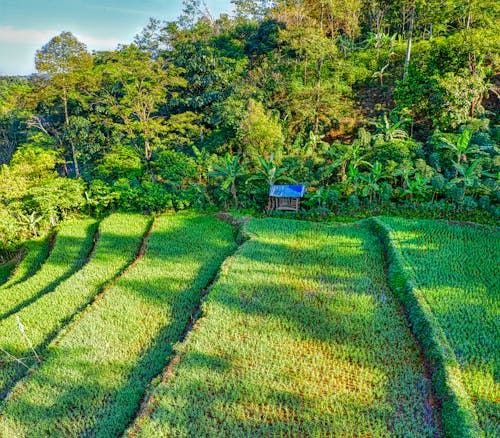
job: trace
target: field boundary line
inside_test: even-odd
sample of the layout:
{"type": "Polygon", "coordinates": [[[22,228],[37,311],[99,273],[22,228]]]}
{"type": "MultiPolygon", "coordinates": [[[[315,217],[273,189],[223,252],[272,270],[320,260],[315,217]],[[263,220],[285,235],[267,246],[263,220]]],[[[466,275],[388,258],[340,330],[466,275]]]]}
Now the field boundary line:
{"type": "Polygon", "coordinates": [[[144,395],[137,409],[123,433],[123,437],[135,437],[138,429],[141,427],[141,417],[148,416],[154,412],[157,406],[157,402],[154,397],[156,387],[161,383],[166,383],[170,379],[174,372],[175,368],[180,362],[185,354],[184,347],[188,339],[191,332],[195,330],[205,316],[203,309],[203,305],[213,287],[217,282],[223,269],[226,269],[245,242],[251,239],[245,232],[245,226],[249,220],[230,222],[222,218],[215,216],[218,219],[231,225],[234,230],[234,239],[236,246],[232,252],[226,257],[214,274],[202,290],[199,303],[190,315],[182,334],[178,341],[173,346],[172,351],[167,364],[151,381],[145,390],[144,395]]]}
{"type": "MultiPolygon", "coordinates": [[[[93,305],[100,300],[105,293],[133,266],[143,250],[145,250],[146,241],[154,222],[154,217],[151,217],[142,236],[141,241],[133,257],[122,270],[117,273],[110,279],[101,285],[96,295],[89,301],[82,306],[78,308],[69,317],[62,321],[62,326],[55,332],[50,333],[37,348],[42,360],[33,364],[20,378],[16,380],[3,397],[0,397],[0,417],[2,414],[1,409],[11,398],[15,397],[16,393],[23,387],[25,380],[29,378],[44,362],[45,356],[50,345],[59,341],[59,339],[69,332],[88,312],[93,305]]],[[[99,228],[94,235],[94,241],[88,256],[87,264],[91,259],[100,236],[99,228]]]]}
{"type": "Polygon", "coordinates": [[[433,389],[437,401],[441,411],[440,416],[445,436],[452,438],[463,437],[483,437],[484,433],[479,425],[476,411],[462,381],[460,366],[442,328],[427,302],[417,288],[413,271],[392,239],[393,229],[379,218],[370,218],[370,225],[372,229],[382,242],[388,267],[387,272],[389,285],[396,297],[402,304],[410,324],[412,332],[418,341],[424,357],[430,369],[433,389]]]}
{"type": "MultiPolygon", "coordinates": [[[[20,311],[24,308],[32,304],[45,295],[53,291],[57,286],[83,268],[89,261],[94,250],[98,237],[98,228],[99,222],[96,222],[90,226],[90,228],[92,234],[89,249],[86,254],[82,264],[67,272],[63,275],[52,282],[33,296],[19,303],[15,306],[0,315],[0,321],[7,318],[20,311]]],[[[37,274],[44,266],[49,259],[51,253],[37,271],[33,276],[37,274]]]]}

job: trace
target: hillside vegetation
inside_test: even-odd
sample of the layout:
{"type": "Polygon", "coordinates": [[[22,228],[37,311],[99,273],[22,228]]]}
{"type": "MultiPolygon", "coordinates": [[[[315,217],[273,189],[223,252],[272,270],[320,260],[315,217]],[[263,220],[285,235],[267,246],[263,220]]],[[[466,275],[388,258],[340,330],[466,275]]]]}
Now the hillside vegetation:
{"type": "Polygon", "coordinates": [[[115,209],[138,212],[223,207],[265,210],[269,184],[295,182],[308,186],[302,214],[314,218],[328,218],[334,214],[362,217],[382,212],[391,215],[464,219],[495,223],[499,217],[500,130],[499,125],[500,3],[493,0],[363,0],[352,2],[333,0],[233,0],[234,14],[214,17],[201,0],[185,0],[180,18],[167,23],[153,17],[133,41],[112,51],[90,52],[70,31],[56,35],[35,53],[36,73],[26,78],[0,78],[0,163],[5,163],[0,172],[0,256],[9,259],[16,251],[20,240],[36,235],[76,210],[100,214],[115,209]]]}

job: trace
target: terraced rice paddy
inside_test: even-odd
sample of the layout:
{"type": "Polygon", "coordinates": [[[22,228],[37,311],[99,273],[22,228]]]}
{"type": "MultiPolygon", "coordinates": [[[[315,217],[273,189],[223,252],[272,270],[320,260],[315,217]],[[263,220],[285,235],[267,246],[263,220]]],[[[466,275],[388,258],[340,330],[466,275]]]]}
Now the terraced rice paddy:
{"type": "Polygon", "coordinates": [[[369,221],[345,226],[272,219],[253,219],[243,227],[248,239],[237,249],[234,228],[210,216],[179,212],[152,218],[141,215],[113,214],[100,222],[95,246],[89,255],[97,223],[91,219],[66,223],[59,230],[54,248],[44,263],[40,255],[37,269],[19,266],[0,295],[0,437],[31,437],[292,436],[379,437],[500,436],[498,402],[499,338],[499,288],[500,244],[497,231],[434,222],[382,218],[388,233],[384,240],[369,221]],[[409,305],[392,279],[399,275],[420,298],[409,305]],[[449,403],[442,397],[454,396],[456,389],[465,388],[463,397],[449,403]],[[430,326],[433,350],[420,338],[430,326]],[[396,253],[402,272],[395,271],[389,249],[396,253]],[[18,328],[18,316],[38,358],[18,328]]]}
{"type": "MultiPolygon", "coordinates": [[[[35,358],[31,357],[30,349],[18,328],[17,317],[24,324],[26,331],[35,349],[41,352],[49,341],[81,310],[96,297],[98,293],[124,269],[133,259],[149,223],[149,219],[139,215],[114,214],[102,221],[99,228],[100,236],[91,260],[80,270],[57,286],[54,290],[0,322],[0,346],[16,358],[27,358],[24,362],[28,365],[35,363],[35,358]]],[[[18,362],[10,360],[3,363],[0,369],[0,398],[4,398],[14,383],[26,374],[27,368],[18,362]]]]}
{"type": "Polygon", "coordinates": [[[500,232],[476,227],[455,225],[442,222],[394,219],[384,218],[384,222],[392,228],[392,237],[414,275],[418,289],[428,303],[442,328],[461,369],[461,379],[474,405],[480,425],[487,437],[500,437],[500,384],[499,380],[500,364],[500,232]]]}
{"type": "Polygon", "coordinates": [[[235,248],[231,227],[212,218],[189,215],[165,215],[157,219],[147,243],[147,254],[111,288],[104,295],[71,330],[51,345],[46,354],[47,359],[36,373],[12,395],[5,407],[0,425],[0,431],[6,435],[38,436],[116,436],[125,429],[138,406],[149,382],[162,370],[171,354],[173,345],[181,336],[200,299],[202,290],[213,277],[221,263],[235,248]]]}
{"type": "Polygon", "coordinates": [[[183,347],[181,360],[153,393],[148,410],[129,431],[132,436],[397,436],[433,436],[437,431],[429,402],[428,385],[416,347],[399,309],[385,285],[381,247],[367,228],[355,226],[324,226],[300,222],[273,220],[254,220],[247,228],[252,237],[225,266],[222,274],[204,306],[204,316],[183,347]]]}
{"type": "Polygon", "coordinates": [[[27,242],[20,262],[18,264],[18,260],[13,260],[5,265],[2,266],[0,276],[0,290],[10,287],[29,278],[31,276],[38,270],[49,254],[50,238],[48,237],[43,238],[33,239],[27,242]]]}
{"type": "Polygon", "coordinates": [[[83,265],[91,249],[93,238],[97,224],[94,220],[87,219],[63,223],[57,235],[55,245],[46,261],[38,272],[29,278],[10,287],[0,293],[0,320],[12,314],[31,303],[44,294],[50,292],[62,281],[67,278],[83,265]]]}

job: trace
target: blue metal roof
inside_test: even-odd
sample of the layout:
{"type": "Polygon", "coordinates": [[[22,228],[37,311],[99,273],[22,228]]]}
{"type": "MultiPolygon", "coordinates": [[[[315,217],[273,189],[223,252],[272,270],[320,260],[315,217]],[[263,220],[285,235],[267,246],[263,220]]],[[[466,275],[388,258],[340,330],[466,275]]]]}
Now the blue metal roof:
{"type": "Polygon", "coordinates": [[[278,197],[303,197],[305,193],[305,185],[272,185],[269,192],[269,196],[278,197]]]}

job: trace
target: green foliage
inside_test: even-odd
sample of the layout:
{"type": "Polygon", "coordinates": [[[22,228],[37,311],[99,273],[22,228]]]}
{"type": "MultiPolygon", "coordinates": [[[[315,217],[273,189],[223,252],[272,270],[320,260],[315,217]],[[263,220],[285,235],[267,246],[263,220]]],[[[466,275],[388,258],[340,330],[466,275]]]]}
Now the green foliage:
{"type": "Polygon", "coordinates": [[[9,403],[4,406],[0,429],[6,435],[31,434],[43,434],[56,435],[60,433],[75,435],[90,434],[97,436],[120,435],[126,427],[136,410],[151,379],[161,372],[197,306],[203,289],[215,274],[219,266],[235,247],[231,226],[212,218],[187,214],[158,216],[148,238],[146,254],[107,291],[103,299],[90,308],[85,317],[60,336],[48,347],[43,364],[9,403]],[[52,410],[37,417],[35,410],[20,407],[32,404],[38,397],[51,402],[52,410]],[[82,421],[75,421],[75,412],[82,421]]]}
{"type": "Polygon", "coordinates": [[[406,307],[417,335],[424,347],[424,351],[432,367],[434,386],[442,404],[442,420],[447,436],[484,436],[497,436],[500,432],[497,420],[500,408],[498,401],[499,384],[495,380],[495,370],[499,367],[497,325],[495,314],[499,304],[495,293],[498,289],[496,266],[498,266],[500,253],[498,231],[487,227],[475,227],[427,221],[409,221],[383,218],[384,225],[378,225],[392,253],[397,254],[399,267],[393,266],[393,273],[405,272],[406,282],[401,293],[406,306],[411,302],[411,294],[418,298],[418,307],[406,307]]]}
{"type": "Polygon", "coordinates": [[[204,316],[179,349],[179,357],[158,382],[143,413],[128,431],[127,436],[230,436],[235,432],[247,436],[277,435],[308,436],[330,434],[337,436],[363,434],[378,436],[413,434],[417,436],[431,436],[437,432],[433,418],[426,411],[425,402],[429,394],[425,374],[412,338],[394,300],[385,285],[384,265],[378,240],[364,226],[332,226],[275,219],[251,220],[244,231],[250,238],[224,266],[203,307],[204,316]]]}
{"type": "Polygon", "coordinates": [[[121,178],[138,179],[144,174],[144,167],[141,158],[133,147],[115,144],[109,153],[104,156],[101,163],[97,165],[97,171],[99,175],[103,177],[108,181],[112,182],[121,178]]]}
{"type": "MultiPolygon", "coordinates": [[[[103,220],[99,227],[99,239],[96,244],[91,260],[82,268],[51,291],[15,313],[0,321],[0,346],[10,354],[16,357],[27,357],[24,363],[30,366],[34,363],[25,340],[19,334],[16,318],[19,317],[29,334],[30,339],[36,351],[40,353],[59,331],[81,311],[133,261],[148,224],[148,218],[138,215],[114,214],[103,220]]],[[[0,398],[4,398],[13,385],[27,373],[27,369],[18,362],[6,361],[0,369],[0,398]]]]}
{"type": "Polygon", "coordinates": [[[284,147],[284,138],[279,120],[276,114],[266,114],[263,104],[252,99],[248,103],[248,111],[246,116],[243,120],[240,129],[240,135],[242,144],[247,146],[245,150],[248,155],[252,158],[259,156],[268,157],[273,153],[279,157],[284,147]]]}

